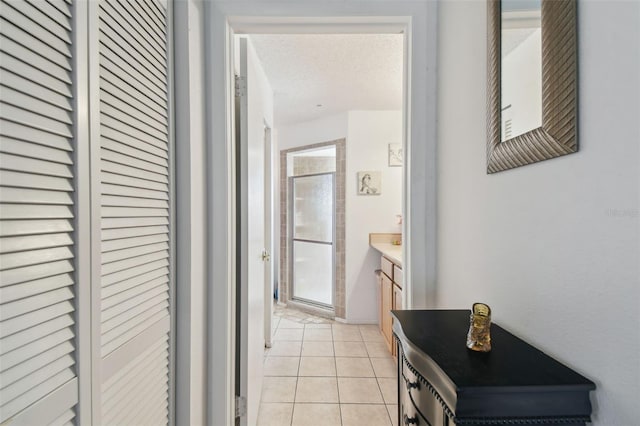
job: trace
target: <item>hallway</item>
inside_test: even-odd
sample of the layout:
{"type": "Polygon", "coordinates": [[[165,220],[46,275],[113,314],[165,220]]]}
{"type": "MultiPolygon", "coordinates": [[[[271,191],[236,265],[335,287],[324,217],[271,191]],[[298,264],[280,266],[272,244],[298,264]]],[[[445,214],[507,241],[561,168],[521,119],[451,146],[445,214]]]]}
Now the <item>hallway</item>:
{"type": "Polygon", "coordinates": [[[377,426],[387,426],[396,425],[395,419],[397,415],[396,365],[385,344],[377,325],[353,325],[340,323],[298,311],[277,306],[274,312],[274,340],[272,348],[265,350],[264,367],[265,374],[258,422],[258,426],[354,426],[358,425],[377,426]]]}

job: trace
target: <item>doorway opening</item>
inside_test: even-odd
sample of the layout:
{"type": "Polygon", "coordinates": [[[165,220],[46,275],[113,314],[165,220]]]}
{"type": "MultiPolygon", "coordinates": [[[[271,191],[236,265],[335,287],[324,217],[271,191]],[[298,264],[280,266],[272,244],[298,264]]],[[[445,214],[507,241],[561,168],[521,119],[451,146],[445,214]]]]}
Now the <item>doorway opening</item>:
{"type": "Polygon", "coordinates": [[[345,415],[357,409],[352,403],[384,404],[381,416],[389,423],[395,400],[395,377],[384,376],[390,369],[376,371],[374,365],[393,365],[392,355],[379,330],[382,294],[375,277],[380,265],[380,253],[370,248],[370,233],[403,234],[397,218],[404,210],[403,148],[406,144],[404,97],[405,35],[399,34],[244,35],[235,37],[236,109],[235,123],[237,147],[237,272],[237,397],[246,398],[247,414],[238,424],[252,424],[265,418],[260,414],[278,404],[292,403],[292,417],[309,408],[305,404],[327,403],[345,415]],[[274,193],[280,219],[273,251],[267,242],[269,225],[262,219],[272,214],[267,198],[274,193]],[[257,298],[276,285],[279,304],[271,330],[261,323],[273,307],[271,298],[257,298]],[[265,122],[273,131],[273,145],[279,152],[279,164],[269,164],[263,132],[265,122]],[[363,399],[351,399],[345,391],[361,378],[372,391],[363,399]],[[315,394],[305,396],[307,385],[322,378],[320,385],[332,396],[328,401],[315,394]],[[279,283],[271,283],[269,274],[262,274],[265,261],[279,266],[279,283]],[[269,391],[274,384],[293,387],[293,401],[269,391]],[[303,367],[321,357],[327,368],[310,369],[303,367]],[[300,308],[309,315],[298,319],[290,308],[300,308]],[[345,358],[367,357],[357,367],[345,358]],[[268,186],[269,169],[281,171],[268,186]],[[270,255],[277,253],[279,258],[272,263],[270,255]],[[330,321],[315,323],[320,316],[330,321]],[[349,176],[353,176],[353,185],[348,185],[349,176]]]}
{"type": "Polygon", "coordinates": [[[404,306],[408,308],[425,308],[435,293],[436,201],[435,168],[436,155],[437,31],[437,3],[385,2],[367,1],[357,7],[343,2],[286,4],[276,7],[268,2],[221,2],[205,9],[207,28],[208,51],[206,64],[207,78],[204,89],[210,118],[206,124],[207,137],[212,141],[207,156],[208,172],[207,181],[212,190],[208,200],[209,222],[207,241],[210,262],[207,273],[215,289],[207,294],[208,331],[207,358],[208,372],[206,380],[209,398],[207,417],[213,424],[234,424],[236,408],[234,372],[243,366],[237,364],[235,349],[237,301],[235,297],[237,262],[235,253],[236,235],[235,174],[234,157],[235,147],[233,103],[234,34],[359,34],[380,33],[404,35],[404,75],[402,111],[403,141],[406,161],[403,173],[406,194],[403,207],[403,257],[405,261],[405,279],[404,306]]]}

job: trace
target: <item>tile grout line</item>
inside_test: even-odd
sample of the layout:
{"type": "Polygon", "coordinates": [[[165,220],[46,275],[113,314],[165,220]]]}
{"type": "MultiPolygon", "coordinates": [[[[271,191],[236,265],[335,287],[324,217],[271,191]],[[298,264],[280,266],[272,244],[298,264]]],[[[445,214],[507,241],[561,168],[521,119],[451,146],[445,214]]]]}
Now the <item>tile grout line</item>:
{"type": "MultiPolygon", "coordinates": [[[[297,396],[297,390],[299,378],[300,366],[302,358],[303,342],[301,342],[300,346],[299,359],[298,368],[296,376],[296,384],[294,388],[294,394],[292,407],[291,422],[290,426],[293,426],[293,421],[295,412],[297,396]]],[[[307,327],[303,325],[303,339],[304,337],[304,331],[307,327]]]]}
{"type": "Polygon", "coordinates": [[[340,422],[341,426],[344,426],[343,423],[342,415],[341,402],[339,384],[339,380],[337,368],[337,363],[335,346],[334,333],[333,326],[331,326],[331,331],[333,351],[333,357],[334,365],[336,373],[336,384],[338,399],[338,411],[340,419],[340,422]]]}

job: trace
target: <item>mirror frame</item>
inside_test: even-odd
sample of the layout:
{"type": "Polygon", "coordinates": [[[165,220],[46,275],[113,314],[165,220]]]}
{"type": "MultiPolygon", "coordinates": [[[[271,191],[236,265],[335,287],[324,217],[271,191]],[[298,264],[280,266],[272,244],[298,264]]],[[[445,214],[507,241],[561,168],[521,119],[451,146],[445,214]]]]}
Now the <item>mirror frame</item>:
{"type": "Polygon", "coordinates": [[[577,70],[577,0],[541,0],[542,52],[542,126],[503,142],[501,139],[501,0],[488,0],[488,60],[487,84],[487,174],[494,173],[577,152],[578,151],[577,122],[578,77],[577,70]]]}

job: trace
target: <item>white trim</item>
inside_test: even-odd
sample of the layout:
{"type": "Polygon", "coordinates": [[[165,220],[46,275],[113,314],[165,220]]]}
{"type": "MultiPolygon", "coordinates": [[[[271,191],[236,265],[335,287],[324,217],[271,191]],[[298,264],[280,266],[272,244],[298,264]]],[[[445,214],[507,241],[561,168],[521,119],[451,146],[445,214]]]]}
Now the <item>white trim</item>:
{"type": "Polygon", "coordinates": [[[207,217],[210,221],[207,227],[207,253],[209,261],[207,265],[207,389],[207,424],[234,425],[234,372],[235,320],[231,307],[235,305],[235,264],[235,219],[228,208],[235,200],[233,155],[226,136],[232,134],[233,128],[225,111],[232,101],[231,85],[232,75],[226,75],[232,63],[227,48],[229,40],[229,27],[225,18],[213,3],[205,1],[205,47],[207,51],[205,59],[205,99],[207,120],[205,133],[207,141],[207,185],[209,197],[207,201],[207,217]]]}
{"type": "Polygon", "coordinates": [[[90,225],[88,229],[90,236],[91,277],[90,281],[91,291],[91,356],[92,360],[91,369],[91,406],[92,410],[91,424],[98,425],[102,423],[101,378],[102,357],[101,350],[101,237],[101,181],[100,171],[101,167],[100,94],[100,76],[99,9],[99,2],[88,0],[88,29],[87,33],[88,41],[88,99],[90,174],[90,225]]]}
{"type": "MultiPolygon", "coordinates": [[[[176,237],[175,277],[176,289],[175,308],[177,313],[175,323],[176,362],[175,392],[175,424],[192,424],[191,409],[191,370],[192,350],[191,341],[192,337],[191,292],[191,270],[192,266],[191,249],[192,216],[191,211],[191,165],[190,161],[192,144],[185,141],[191,141],[191,108],[189,79],[191,75],[189,60],[190,49],[189,40],[189,30],[174,31],[172,42],[175,47],[175,61],[172,67],[175,71],[175,101],[180,107],[174,109],[175,126],[174,131],[176,140],[184,141],[179,151],[175,151],[174,166],[174,177],[176,209],[175,226],[181,230],[176,237]]],[[[174,16],[176,27],[187,28],[189,24],[189,1],[177,1],[172,3],[174,7],[174,16]]]]}
{"type": "Polygon", "coordinates": [[[390,16],[386,17],[376,16],[365,17],[361,16],[313,17],[308,16],[298,17],[259,17],[231,16],[228,21],[236,34],[342,34],[360,34],[364,33],[387,34],[397,34],[405,31],[407,26],[406,16],[390,16]]]}
{"type": "Polygon", "coordinates": [[[435,286],[435,220],[436,86],[436,20],[437,6],[435,2],[396,3],[363,1],[350,3],[319,2],[315,3],[247,2],[205,3],[207,62],[206,69],[207,81],[206,92],[208,121],[207,125],[208,155],[208,216],[211,220],[208,234],[209,290],[207,304],[208,320],[208,424],[233,424],[235,299],[235,267],[234,178],[231,117],[232,55],[232,30],[239,32],[331,32],[357,25],[355,32],[363,32],[368,21],[373,32],[396,32],[400,21],[406,32],[406,66],[407,81],[404,98],[405,130],[409,158],[405,170],[405,191],[412,194],[412,200],[405,197],[404,220],[407,293],[406,307],[422,307],[427,305],[428,290],[435,286]],[[411,288],[412,279],[425,285],[411,288]],[[411,145],[412,140],[424,143],[411,145]],[[365,9],[368,16],[360,16],[365,9]],[[319,24],[314,27],[310,20],[319,24]]]}
{"type": "Polygon", "coordinates": [[[177,381],[177,309],[176,302],[177,298],[176,279],[176,234],[177,221],[176,216],[176,177],[175,142],[176,138],[175,119],[176,110],[175,105],[176,98],[175,94],[174,49],[174,13],[175,1],[165,2],[167,32],[166,36],[167,84],[168,142],[169,208],[169,313],[170,317],[169,326],[169,355],[168,422],[169,426],[176,425],[177,403],[176,385],[177,381]]]}
{"type": "Polygon", "coordinates": [[[92,317],[91,310],[91,234],[83,231],[90,228],[91,221],[90,176],[90,165],[89,118],[86,113],[89,102],[88,57],[88,0],[81,0],[73,3],[73,43],[74,61],[73,65],[75,134],[74,182],[75,188],[75,222],[74,226],[75,258],[75,289],[76,299],[75,304],[76,314],[75,318],[77,378],[79,400],[76,415],[77,424],[91,425],[92,405],[91,382],[92,371],[91,334],[92,317]]]}
{"type": "Polygon", "coordinates": [[[64,413],[78,401],[78,378],[74,378],[55,390],[17,414],[8,421],[7,425],[16,426],[29,426],[42,424],[43,419],[55,419],[64,413]]]}

